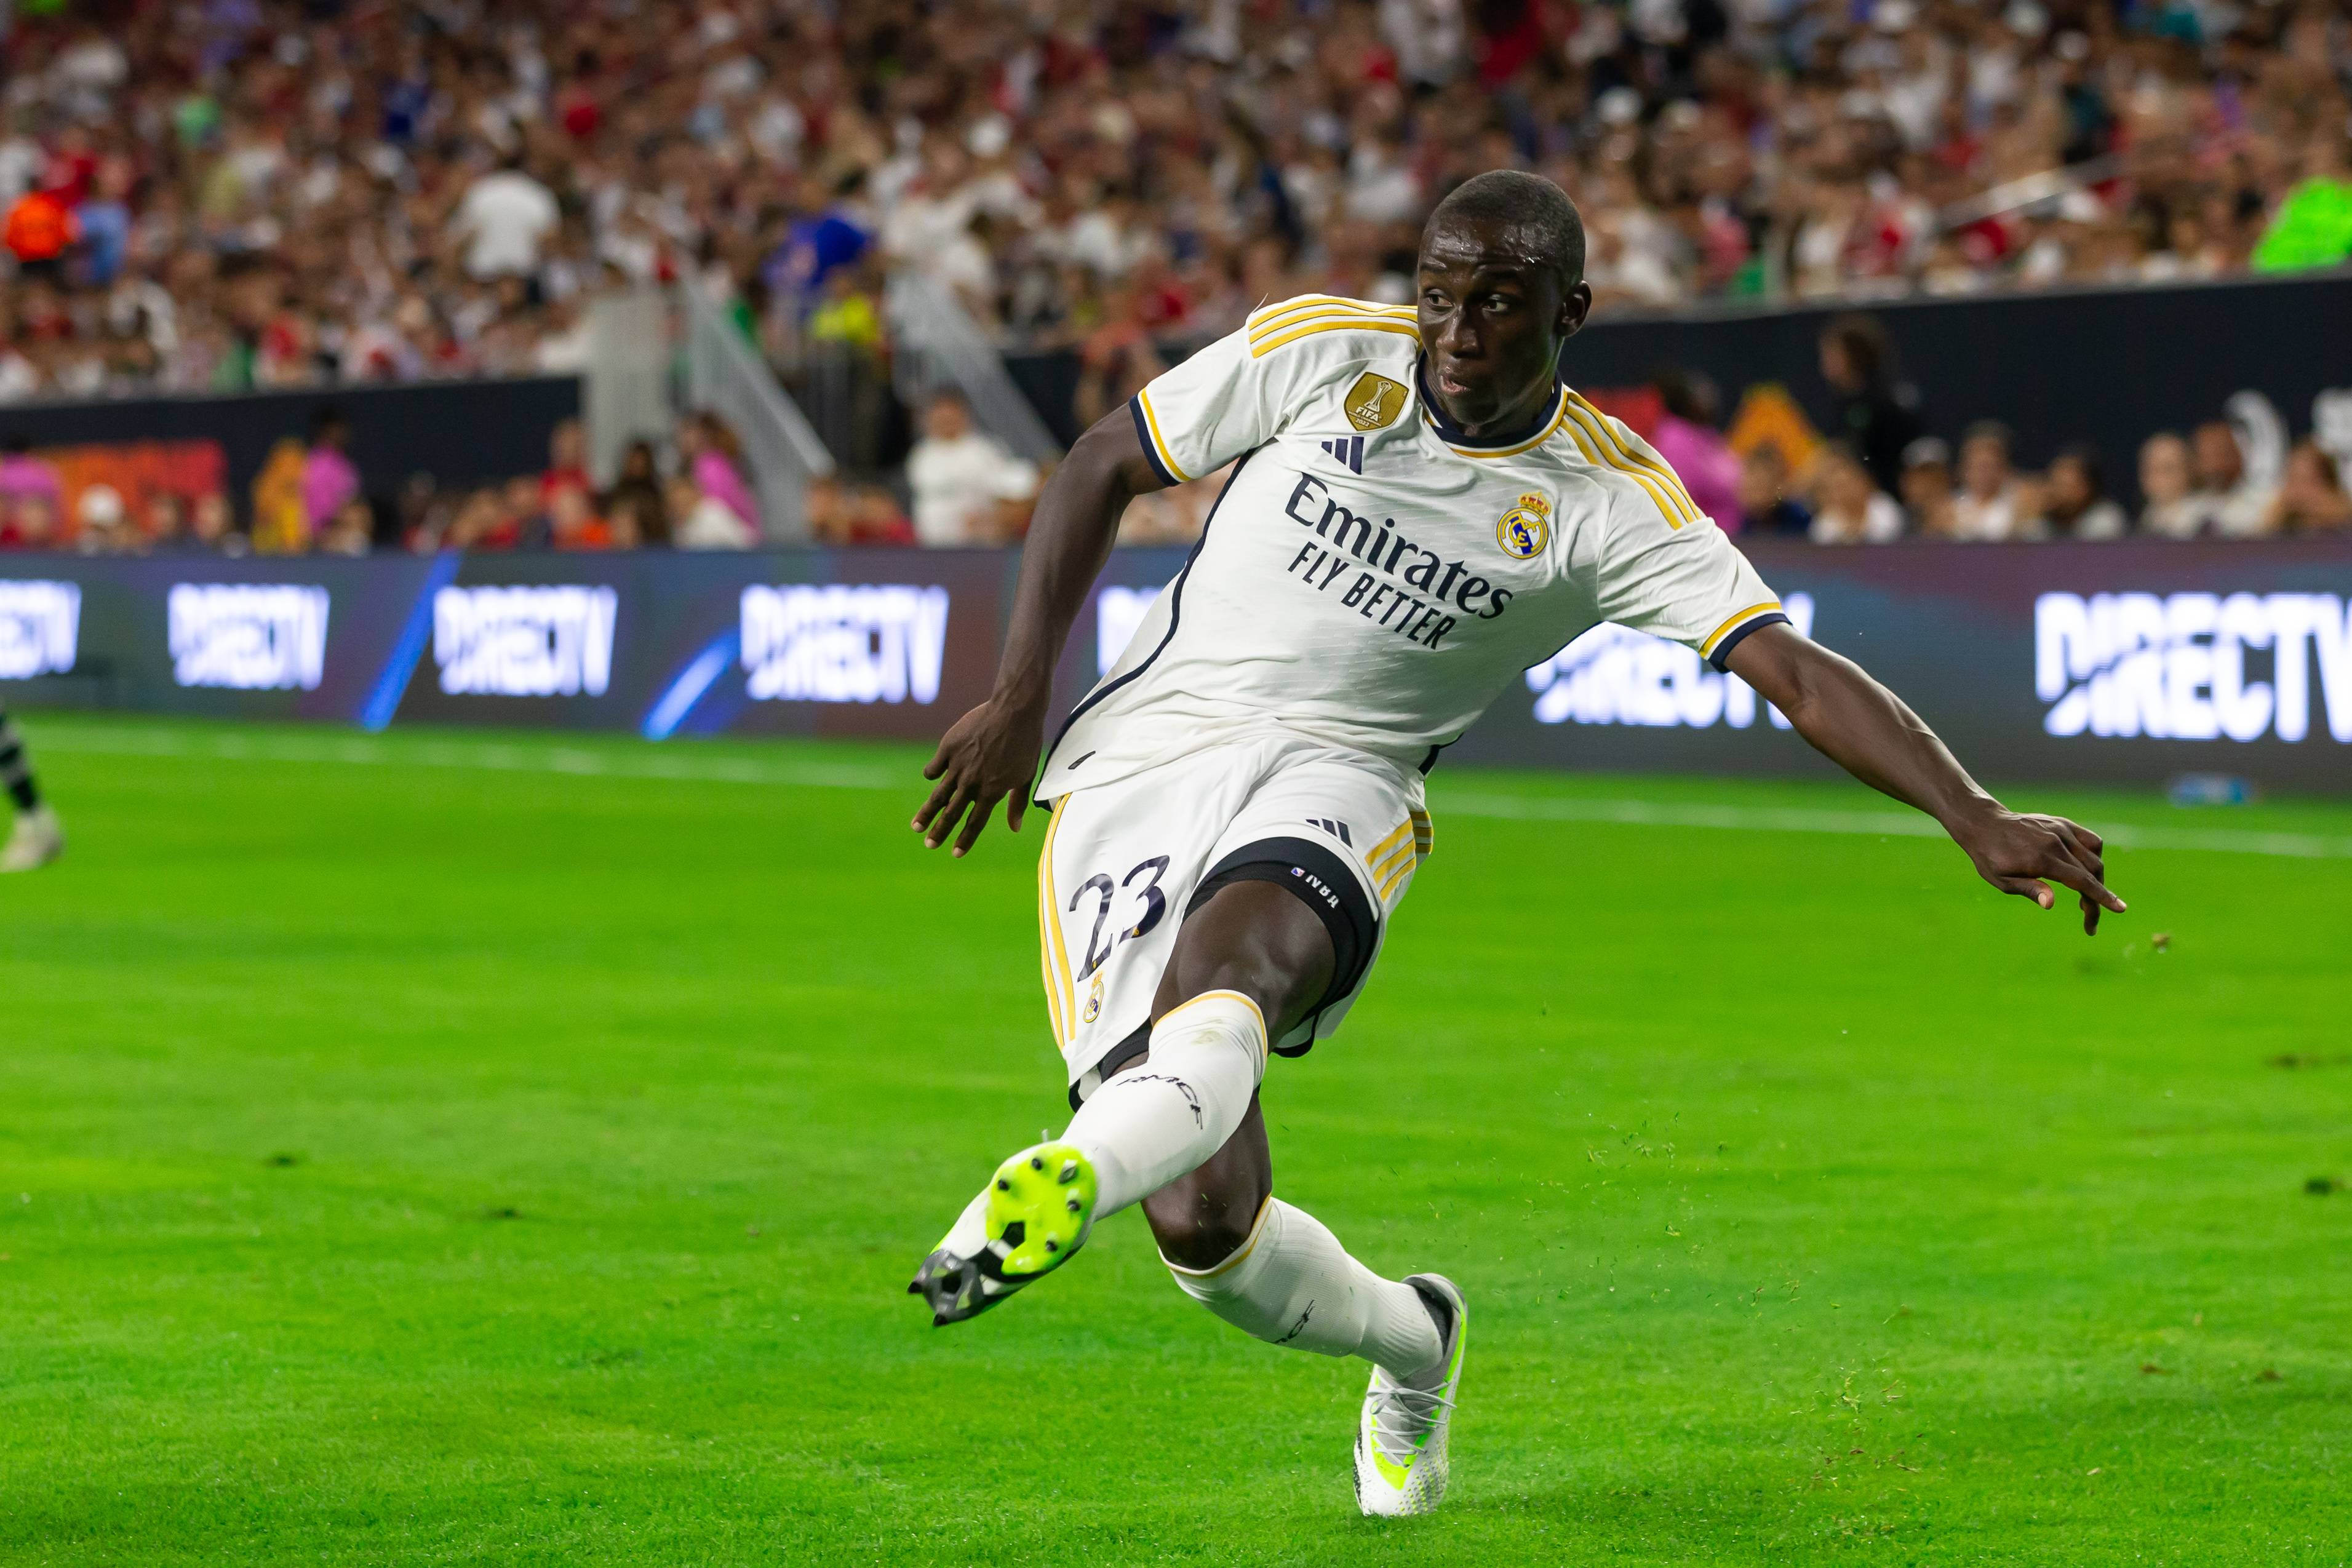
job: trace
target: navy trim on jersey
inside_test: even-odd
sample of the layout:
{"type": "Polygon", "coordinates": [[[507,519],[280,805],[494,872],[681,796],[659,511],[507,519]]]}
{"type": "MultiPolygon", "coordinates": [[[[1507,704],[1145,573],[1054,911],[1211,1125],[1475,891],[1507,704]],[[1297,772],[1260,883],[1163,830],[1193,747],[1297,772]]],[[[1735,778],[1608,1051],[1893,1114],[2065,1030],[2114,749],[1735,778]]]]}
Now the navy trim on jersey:
{"type": "Polygon", "coordinates": [[[1472,450],[1521,445],[1542,434],[1559,413],[1559,400],[1565,389],[1564,380],[1555,371],[1552,393],[1532,422],[1516,431],[1499,435],[1473,439],[1446,416],[1441,404],[1426,385],[1424,379],[1427,364],[1425,354],[1416,365],[1415,376],[1416,387],[1427,418],[1436,432],[1448,444],[1472,450]]]}
{"type": "Polygon", "coordinates": [[[1204,547],[1210,526],[1254,452],[1236,460],[1226,481],[1203,520],[1202,531],[1171,585],[1171,618],[1161,641],[1141,664],[1117,679],[1099,685],[1074,707],[1045,750],[1048,760],[1078,719],[1115,691],[1144,674],[1172,642],[1181,620],[1182,590],[1192,567],[1204,547]]]}
{"type": "Polygon", "coordinates": [[[1749,634],[1766,626],[1777,623],[1791,623],[1789,615],[1776,611],[1757,617],[1744,623],[1724,639],[1709,658],[1709,663],[1717,672],[1727,673],[1727,659],[1732,650],[1749,634]]]}
{"type": "Polygon", "coordinates": [[[1160,458],[1142,402],[1142,395],[1139,392],[1129,400],[1128,405],[1144,454],[1150,466],[1165,485],[1172,486],[1183,482],[1169,470],[1160,458]]]}

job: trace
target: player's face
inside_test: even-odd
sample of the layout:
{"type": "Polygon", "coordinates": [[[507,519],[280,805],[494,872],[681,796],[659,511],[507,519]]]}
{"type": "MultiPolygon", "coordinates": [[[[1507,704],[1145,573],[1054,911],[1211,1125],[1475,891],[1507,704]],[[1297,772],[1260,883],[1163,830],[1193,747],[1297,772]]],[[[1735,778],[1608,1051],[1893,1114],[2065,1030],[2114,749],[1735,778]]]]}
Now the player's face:
{"type": "Polygon", "coordinates": [[[1554,269],[1508,225],[1466,223],[1433,230],[1424,238],[1418,267],[1418,314],[1432,391],[1451,420],[1475,435],[1532,419],[1550,394],[1562,342],[1582,325],[1591,301],[1589,287],[1580,282],[1563,295],[1554,269]]]}

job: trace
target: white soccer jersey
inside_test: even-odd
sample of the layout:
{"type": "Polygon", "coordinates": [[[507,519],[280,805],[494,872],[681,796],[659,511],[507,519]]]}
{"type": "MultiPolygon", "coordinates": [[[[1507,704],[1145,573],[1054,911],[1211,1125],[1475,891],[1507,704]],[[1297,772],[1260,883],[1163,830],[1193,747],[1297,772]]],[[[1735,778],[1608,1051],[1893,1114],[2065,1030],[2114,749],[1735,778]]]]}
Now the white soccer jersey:
{"type": "Polygon", "coordinates": [[[1289,733],[1420,768],[1465,731],[1520,673],[1603,620],[1687,643],[1717,664],[1748,632],[1786,617],[1750,564],[1692,502],[1666,464],[1640,438],[1562,384],[1535,426],[1504,439],[1470,442],[1422,391],[1414,310],[1328,296],[1307,296],[1256,311],[1243,328],[1154,380],[1130,403],[1147,455],[1171,484],[1237,464],[1190,559],[1155,602],[1117,664],[1077,707],[1052,749],[1037,793],[1043,800],[1115,779],[1211,742],[1289,733]]]}

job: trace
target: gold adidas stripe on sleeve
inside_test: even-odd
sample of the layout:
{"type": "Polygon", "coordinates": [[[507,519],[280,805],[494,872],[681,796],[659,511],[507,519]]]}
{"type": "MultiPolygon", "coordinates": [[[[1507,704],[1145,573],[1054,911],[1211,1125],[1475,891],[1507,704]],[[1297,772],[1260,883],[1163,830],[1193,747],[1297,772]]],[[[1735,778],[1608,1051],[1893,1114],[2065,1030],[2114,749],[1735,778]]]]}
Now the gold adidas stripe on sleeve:
{"type": "Polygon", "coordinates": [[[1580,411],[1570,405],[1569,410],[1570,423],[1579,449],[1592,465],[1621,473],[1639,485],[1659,508],[1664,519],[1672,529],[1681,529],[1686,520],[1679,507],[1652,475],[1616,457],[1602,431],[1594,427],[1580,411]]]}
{"type": "Polygon", "coordinates": [[[1417,321],[1417,311],[1411,306],[1390,307],[1336,296],[1317,294],[1301,296],[1267,307],[1251,314],[1245,326],[1253,338],[1310,314],[1327,313],[1337,310],[1417,321]]]}
{"type": "Polygon", "coordinates": [[[1326,315],[1308,317],[1276,327],[1264,336],[1252,338],[1250,348],[1252,358],[1259,358],[1294,341],[1320,333],[1341,330],[1383,332],[1405,336],[1419,341],[1418,327],[1413,321],[1357,312],[1335,312],[1326,315]]]}
{"type": "Polygon", "coordinates": [[[1601,411],[1571,390],[1568,395],[1621,458],[1655,477],[1675,501],[1685,520],[1695,523],[1705,519],[1705,514],[1696,506],[1669,465],[1621,438],[1601,411]]]}

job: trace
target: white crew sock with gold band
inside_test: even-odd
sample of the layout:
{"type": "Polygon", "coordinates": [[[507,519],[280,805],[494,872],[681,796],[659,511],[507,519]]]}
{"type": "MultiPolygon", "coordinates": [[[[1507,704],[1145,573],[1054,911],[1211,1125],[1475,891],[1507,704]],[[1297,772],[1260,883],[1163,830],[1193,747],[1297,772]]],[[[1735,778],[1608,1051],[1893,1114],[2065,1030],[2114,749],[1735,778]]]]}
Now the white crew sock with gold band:
{"type": "Polygon", "coordinates": [[[1244,1246],[1217,1266],[1199,1271],[1167,1264],[1181,1289],[1228,1322],[1267,1343],[1332,1356],[1361,1355],[1402,1380],[1422,1373],[1439,1362],[1444,1348],[1424,1297],[1410,1284],[1381,1279],[1347,1253],[1330,1230],[1301,1209],[1269,1197],[1244,1246]]]}
{"type": "Polygon", "coordinates": [[[1062,1140],[1079,1148],[1094,1166],[1098,1189],[1093,1217],[1097,1221],[1147,1197],[1206,1162],[1239,1127],[1264,1073],[1268,1048],[1265,1024],[1255,1002],[1237,991],[1215,990],[1198,995],[1163,1015],[1151,1031],[1148,1061],[1107,1081],[1087,1099],[1070,1123],[1062,1140]]]}

